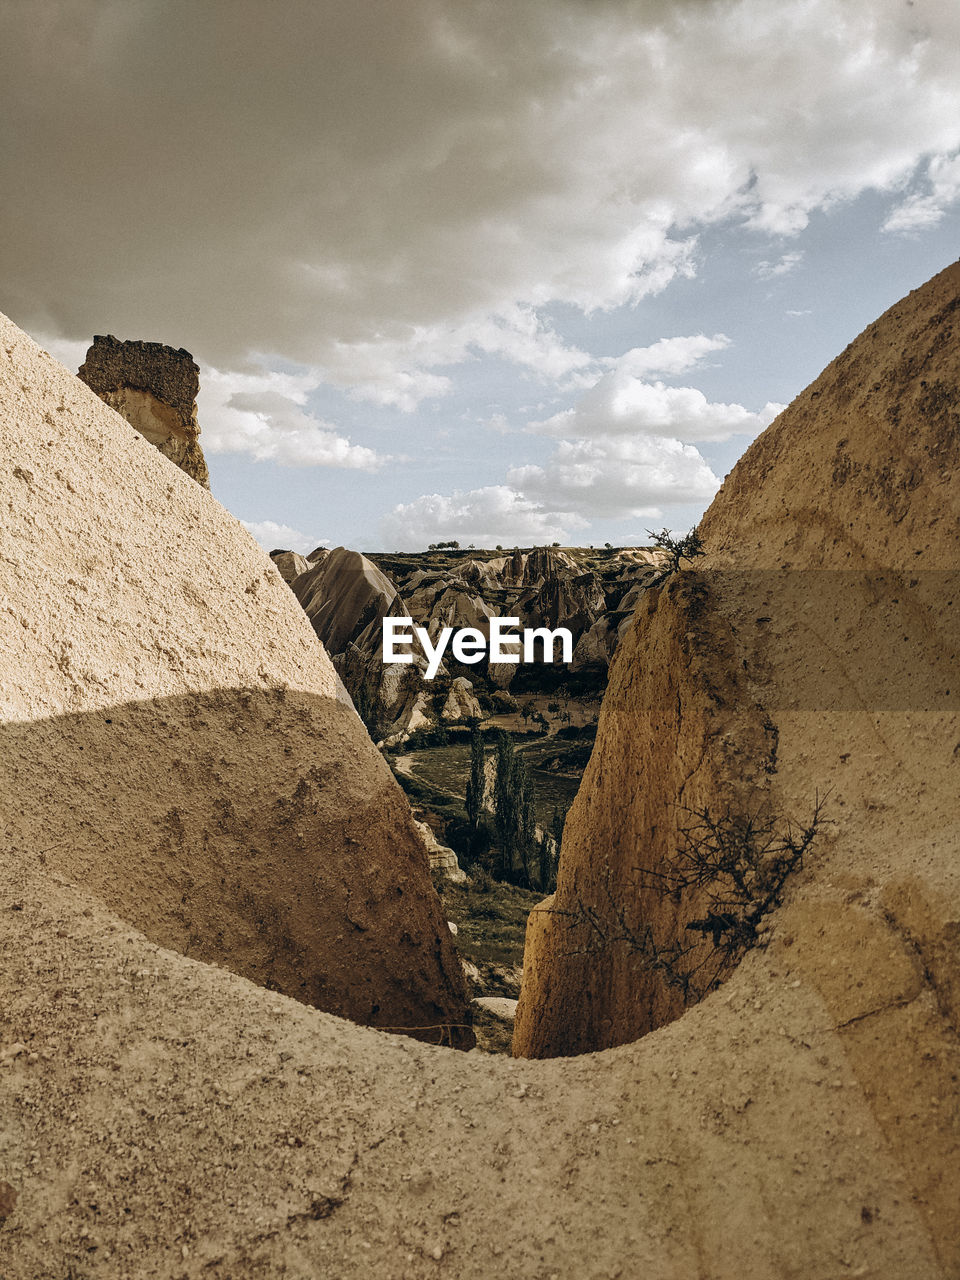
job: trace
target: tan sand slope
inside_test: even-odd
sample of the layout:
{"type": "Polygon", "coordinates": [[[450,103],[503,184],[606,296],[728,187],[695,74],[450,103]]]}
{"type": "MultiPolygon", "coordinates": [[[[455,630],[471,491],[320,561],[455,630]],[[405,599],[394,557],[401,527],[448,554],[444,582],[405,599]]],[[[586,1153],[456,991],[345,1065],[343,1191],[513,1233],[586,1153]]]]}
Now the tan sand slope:
{"type": "Polygon", "coordinates": [[[336,676],[301,611],[271,564],[238,522],[6,320],[0,332],[0,508],[2,512],[0,758],[4,861],[42,851],[50,870],[90,889],[154,940],[363,1023],[423,1027],[463,1023],[466,991],[406,802],[347,701],[338,700],[336,676]]]}
{"type": "MultiPolygon", "coordinates": [[[[0,1217],[0,1274],[7,1280],[52,1276],[237,1280],[289,1277],[548,1277],[680,1280],[835,1280],[839,1276],[930,1278],[960,1275],[955,1248],[957,1038],[943,1014],[951,939],[926,901],[893,933],[835,863],[810,867],[819,893],[786,905],[802,912],[765,952],[752,952],[720,992],[638,1043],[569,1060],[507,1060],[457,1054],[351,1025],[158,946],[26,846],[0,862],[0,1217]]],[[[236,584],[205,581],[212,623],[236,595],[236,584]]],[[[144,551],[140,568],[173,595],[180,584],[144,551]]]]}

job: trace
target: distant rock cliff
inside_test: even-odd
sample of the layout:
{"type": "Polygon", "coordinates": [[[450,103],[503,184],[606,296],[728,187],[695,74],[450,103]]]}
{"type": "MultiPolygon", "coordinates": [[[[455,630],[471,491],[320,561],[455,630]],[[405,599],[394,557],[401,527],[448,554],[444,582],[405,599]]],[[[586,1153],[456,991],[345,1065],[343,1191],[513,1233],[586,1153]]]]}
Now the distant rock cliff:
{"type": "Polygon", "coordinates": [[[200,484],[209,489],[209,473],[199,441],[200,428],[197,420],[196,399],[199,389],[199,369],[188,351],[151,342],[121,341],[110,335],[97,335],[77,375],[105,402],[119,413],[166,456],[200,484]]]}

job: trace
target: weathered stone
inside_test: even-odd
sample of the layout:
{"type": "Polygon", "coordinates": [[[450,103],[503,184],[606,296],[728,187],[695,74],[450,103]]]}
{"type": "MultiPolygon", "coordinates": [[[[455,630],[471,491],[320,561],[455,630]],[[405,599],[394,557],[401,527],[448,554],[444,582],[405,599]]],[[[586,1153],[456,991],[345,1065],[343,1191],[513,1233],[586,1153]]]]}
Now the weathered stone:
{"type": "MultiPolygon", "coordinates": [[[[956,825],[956,764],[960,719],[955,667],[960,549],[960,353],[954,334],[960,301],[960,263],[896,305],[866,330],[768,429],[740,459],[702,522],[706,571],[684,570],[644,596],[614,659],[593,755],[566,822],[556,895],[531,914],[514,1048],[518,1054],[551,1056],[601,1049],[635,1039],[681,1015],[687,1002],[681,979],[698,962],[722,981],[731,971],[707,934],[680,965],[668,958],[696,941],[707,908],[702,883],[665,894],[663,876],[690,844],[684,834],[699,813],[767,813],[798,825],[810,820],[818,794],[828,802],[814,868],[785,899],[779,932],[795,945],[791,955],[842,1020],[856,1002],[843,982],[867,982],[855,929],[836,929],[843,903],[861,902],[877,937],[870,976],[878,1005],[895,998],[903,927],[880,899],[904,901],[907,878],[918,905],[931,937],[944,935],[956,917],[955,854],[943,831],[956,825]]],[[[960,980],[955,954],[936,980],[939,993],[960,980]]],[[[863,1072],[892,1075],[877,1057],[863,1072]]]]}
{"type": "MultiPolygon", "coordinates": [[[[431,871],[439,871],[448,879],[455,883],[464,883],[467,878],[460,866],[455,852],[448,846],[440,842],[431,828],[426,822],[415,819],[415,825],[420,835],[429,858],[431,871]]],[[[457,929],[453,927],[451,932],[456,933],[457,929]]]]}
{"type": "Polygon", "coordinates": [[[455,677],[452,682],[448,695],[441,712],[441,720],[450,723],[460,722],[472,719],[479,719],[482,714],[480,706],[474,695],[472,682],[464,677],[455,677]]]}
{"type": "Polygon", "coordinates": [[[119,413],[166,456],[200,484],[209,489],[209,474],[199,441],[200,428],[197,419],[196,399],[199,389],[199,369],[188,351],[153,342],[121,341],[110,335],[97,335],[77,375],[105,402],[119,413]]]}
{"type": "Polygon", "coordinates": [[[275,550],[270,553],[271,558],[284,580],[290,585],[302,574],[310,571],[313,567],[312,563],[303,556],[288,550],[275,550]]]}

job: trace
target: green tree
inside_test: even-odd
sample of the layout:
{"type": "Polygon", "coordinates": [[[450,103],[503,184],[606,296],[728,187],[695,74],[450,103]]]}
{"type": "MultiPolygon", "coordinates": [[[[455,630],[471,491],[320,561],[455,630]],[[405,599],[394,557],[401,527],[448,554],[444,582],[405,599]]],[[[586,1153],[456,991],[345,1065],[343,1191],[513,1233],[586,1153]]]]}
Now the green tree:
{"type": "Polygon", "coordinates": [[[516,850],[519,856],[521,879],[521,886],[528,889],[533,887],[531,862],[536,841],[536,827],[531,790],[525,761],[522,756],[514,754],[513,785],[516,798],[517,823],[516,830],[516,850]]]}
{"type": "Polygon", "coordinates": [[[516,802],[513,781],[515,754],[512,738],[502,730],[497,733],[496,746],[496,774],[494,786],[494,820],[498,838],[500,879],[508,879],[512,870],[517,821],[516,802]]]}
{"type": "Polygon", "coordinates": [[[549,894],[556,890],[557,850],[556,843],[551,833],[543,830],[538,843],[538,868],[539,886],[542,892],[549,894]]]}
{"type": "Polygon", "coordinates": [[[535,837],[535,823],[531,791],[525,761],[515,752],[513,740],[509,734],[499,731],[496,747],[497,772],[494,789],[494,818],[499,851],[499,873],[501,879],[517,883],[524,887],[531,887],[532,854],[535,837]]]}
{"type": "Polygon", "coordinates": [[[477,726],[473,727],[470,741],[471,753],[470,776],[467,783],[466,794],[466,810],[471,829],[475,834],[478,829],[482,810],[485,787],[485,759],[482,734],[477,726]]]}
{"type": "Polygon", "coordinates": [[[684,535],[676,538],[665,528],[658,533],[651,530],[647,531],[657,549],[664,553],[664,558],[656,575],[649,580],[648,586],[659,586],[672,574],[679,571],[684,560],[691,561],[705,554],[705,548],[697,526],[684,535]]]}

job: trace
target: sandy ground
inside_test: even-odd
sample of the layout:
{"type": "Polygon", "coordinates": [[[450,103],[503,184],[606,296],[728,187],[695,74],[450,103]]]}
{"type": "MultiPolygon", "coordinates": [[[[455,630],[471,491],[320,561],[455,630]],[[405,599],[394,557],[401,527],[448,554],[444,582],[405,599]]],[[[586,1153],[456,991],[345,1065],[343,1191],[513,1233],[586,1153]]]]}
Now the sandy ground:
{"type": "Polygon", "coordinates": [[[18,1197],[0,1232],[0,1273],[8,1280],[72,1273],[76,1277],[404,1276],[727,1277],[943,1276],[957,1271],[937,1262],[928,1222],[932,1202],[905,1175],[862,1087],[840,1023],[859,1026],[866,1048],[893,1035],[899,1045],[922,1033],[929,1052],[910,1084],[923,1117],[945,1103],[944,1081],[960,1069],[956,1037],[926,1035],[937,1008],[914,959],[905,949],[899,987],[882,986],[882,1016],[871,984],[848,992],[843,1007],[832,1007],[806,977],[797,950],[780,946],[750,960],[722,992],[665,1030],[623,1049],[570,1060],[523,1062],[434,1049],[341,1022],[232,975],[156,947],[85,895],[27,861],[4,869],[0,898],[4,918],[0,1173],[18,1197]]]}

